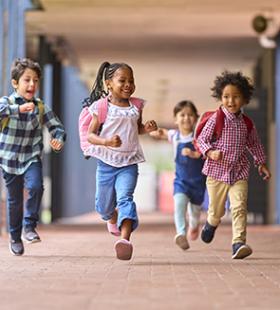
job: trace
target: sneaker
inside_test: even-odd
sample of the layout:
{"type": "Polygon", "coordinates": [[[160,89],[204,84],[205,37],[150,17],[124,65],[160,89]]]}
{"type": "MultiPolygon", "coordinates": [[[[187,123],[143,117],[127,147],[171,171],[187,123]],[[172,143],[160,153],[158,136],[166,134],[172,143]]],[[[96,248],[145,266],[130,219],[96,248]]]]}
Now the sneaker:
{"type": "Polygon", "coordinates": [[[197,239],[199,234],[199,226],[197,226],[194,228],[190,227],[188,228],[187,237],[191,240],[193,241],[197,239]]]}
{"type": "Polygon", "coordinates": [[[19,256],[23,255],[24,251],[24,249],[23,242],[21,240],[15,241],[17,240],[10,240],[9,246],[10,252],[14,255],[19,256]]]}
{"type": "Polygon", "coordinates": [[[133,247],[131,242],[125,239],[119,239],[115,244],[116,257],[121,260],[130,260],[132,256],[133,251],[133,247]]]}
{"type": "Polygon", "coordinates": [[[34,228],[29,228],[31,229],[24,229],[23,231],[22,238],[25,242],[30,243],[40,242],[41,240],[38,234],[35,230],[34,228]]]}
{"type": "Polygon", "coordinates": [[[249,246],[244,243],[236,243],[232,245],[232,259],[242,259],[252,254],[253,251],[252,250],[249,246]]]}
{"type": "Polygon", "coordinates": [[[177,234],[174,239],[174,242],[183,250],[187,250],[189,248],[189,244],[187,239],[185,235],[177,234]]]}
{"type": "Polygon", "coordinates": [[[206,222],[203,228],[202,229],[201,234],[201,238],[205,243],[209,243],[213,240],[217,226],[214,226],[210,225],[206,220],[206,222]]]}
{"type": "Polygon", "coordinates": [[[121,233],[117,225],[117,223],[113,224],[108,221],[107,222],[107,228],[110,233],[115,236],[120,236],[121,234],[121,233]]]}

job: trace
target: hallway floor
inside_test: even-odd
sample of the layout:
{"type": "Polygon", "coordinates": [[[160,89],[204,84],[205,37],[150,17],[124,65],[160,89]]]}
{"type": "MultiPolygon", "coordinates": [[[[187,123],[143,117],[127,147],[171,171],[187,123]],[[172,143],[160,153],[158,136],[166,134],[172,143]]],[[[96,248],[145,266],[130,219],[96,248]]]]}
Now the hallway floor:
{"type": "Polygon", "coordinates": [[[162,310],[193,309],[279,309],[280,299],[280,226],[248,226],[248,242],[254,250],[253,255],[243,260],[231,260],[231,227],[225,224],[220,226],[213,242],[209,245],[203,243],[200,239],[191,243],[191,248],[184,252],[173,243],[174,228],[171,222],[162,222],[158,224],[144,222],[133,235],[134,254],[131,261],[120,261],[115,258],[113,246],[116,239],[107,233],[104,224],[84,225],[58,225],[42,226],[38,229],[43,242],[25,246],[25,255],[21,257],[12,256],[7,248],[9,238],[5,235],[0,238],[0,310],[50,310],[124,309],[143,310],[158,309],[162,310]]]}

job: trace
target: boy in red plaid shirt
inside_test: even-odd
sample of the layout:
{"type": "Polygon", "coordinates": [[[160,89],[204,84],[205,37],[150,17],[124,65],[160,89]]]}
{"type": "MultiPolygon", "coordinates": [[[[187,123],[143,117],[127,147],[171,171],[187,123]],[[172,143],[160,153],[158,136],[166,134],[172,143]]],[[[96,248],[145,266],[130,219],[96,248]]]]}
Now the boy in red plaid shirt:
{"type": "Polygon", "coordinates": [[[258,172],[262,176],[264,180],[268,180],[271,175],[265,164],[266,158],[254,124],[250,132],[244,120],[241,108],[250,102],[254,88],[249,79],[240,72],[231,72],[225,71],[220,75],[215,78],[212,96],[220,100],[222,104],[221,108],[224,114],[224,126],[220,137],[215,140],[213,138],[216,122],[216,112],[211,116],[207,122],[197,140],[198,145],[206,160],[202,172],[208,177],[206,182],[209,198],[209,203],[207,220],[201,232],[201,237],[204,242],[210,243],[214,237],[215,231],[225,213],[225,204],[227,197],[229,197],[232,216],[232,229],[233,233],[232,242],[232,259],[242,259],[252,254],[252,250],[246,243],[247,209],[248,181],[250,164],[246,154],[248,149],[252,155],[255,164],[258,168],[258,172]]]}

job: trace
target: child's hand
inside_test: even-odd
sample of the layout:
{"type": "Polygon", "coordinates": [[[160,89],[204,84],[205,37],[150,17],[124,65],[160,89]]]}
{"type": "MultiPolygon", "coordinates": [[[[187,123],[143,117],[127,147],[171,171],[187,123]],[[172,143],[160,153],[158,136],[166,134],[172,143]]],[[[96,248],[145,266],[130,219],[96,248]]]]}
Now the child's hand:
{"type": "Polygon", "coordinates": [[[190,156],[192,154],[192,150],[190,148],[186,147],[182,149],[181,154],[184,156],[190,156]]]}
{"type": "Polygon", "coordinates": [[[110,139],[105,140],[105,146],[118,147],[120,147],[122,143],[122,142],[119,136],[117,135],[115,135],[110,139]]]}
{"type": "Polygon", "coordinates": [[[271,177],[271,173],[270,172],[266,166],[267,165],[262,164],[264,165],[259,165],[258,167],[258,171],[259,175],[263,177],[263,180],[267,180],[271,177]]]}
{"type": "Polygon", "coordinates": [[[22,113],[33,112],[35,107],[35,104],[32,102],[28,102],[26,103],[25,103],[19,106],[19,112],[22,113]]]}
{"type": "Polygon", "coordinates": [[[201,158],[201,153],[197,151],[194,151],[189,148],[186,147],[182,149],[181,153],[183,156],[187,156],[191,158],[196,159],[201,158]]]}
{"type": "Polygon", "coordinates": [[[160,139],[164,134],[164,130],[162,128],[158,128],[158,129],[153,131],[149,133],[150,136],[155,138],[160,139]]]}
{"type": "Polygon", "coordinates": [[[206,155],[211,159],[215,161],[218,161],[222,159],[222,152],[219,150],[209,150],[206,155]]]}
{"type": "Polygon", "coordinates": [[[157,128],[157,129],[149,133],[150,136],[157,139],[168,140],[168,130],[164,128],[157,128]]]}
{"type": "Polygon", "coordinates": [[[52,139],[50,142],[50,144],[53,150],[57,151],[61,150],[61,149],[63,145],[63,143],[57,139],[52,139]]]}
{"type": "Polygon", "coordinates": [[[153,120],[149,121],[147,121],[144,126],[144,129],[146,133],[148,133],[154,131],[158,129],[158,127],[155,121],[153,120]]]}

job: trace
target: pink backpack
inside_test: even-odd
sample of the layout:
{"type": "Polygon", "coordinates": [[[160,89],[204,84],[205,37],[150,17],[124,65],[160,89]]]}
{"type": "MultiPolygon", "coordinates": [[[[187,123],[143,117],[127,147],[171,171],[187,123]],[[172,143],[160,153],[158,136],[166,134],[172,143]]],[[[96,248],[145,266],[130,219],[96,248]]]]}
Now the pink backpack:
{"type": "MultiPolygon", "coordinates": [[[[80,146],[83,152],[84,153],[91,145],[88,141],[88,129],[92,119],[92,116],[89,111],[89,106],[84,106],[79,116],[79,128],[80,146]]],[[[98,120],[100,124],[101,127],[105,121],[107,115],[108,105],[108,97],[104,97],[106,98],[100,98],[97,102],[98,116],[98,120]]],[[[132,97],[131,96],[130,101],[140,112],[142,110],[143,106],[144,100],[139,98],[132,97]]]]}

